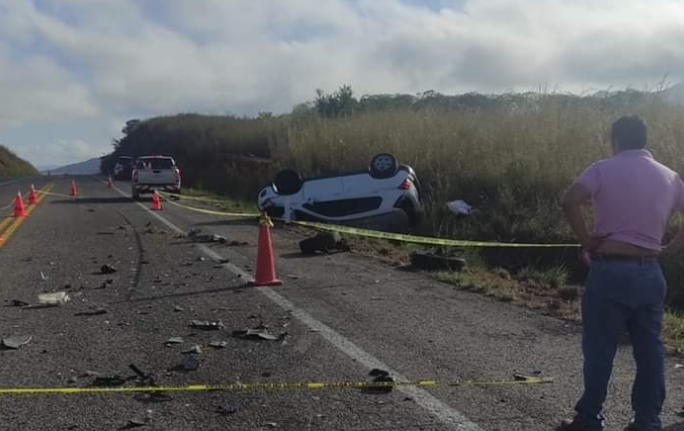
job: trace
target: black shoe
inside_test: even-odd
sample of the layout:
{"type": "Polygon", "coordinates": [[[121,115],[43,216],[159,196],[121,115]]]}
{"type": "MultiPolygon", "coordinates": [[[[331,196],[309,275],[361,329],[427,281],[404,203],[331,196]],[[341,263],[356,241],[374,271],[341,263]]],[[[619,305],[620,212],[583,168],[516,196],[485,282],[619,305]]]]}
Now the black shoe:
{"type": "MultiPolygon", "coordinates": [[[[556,431],[601,431],[601,429],[593,429],[589,428],[581,421],[576,418],[572,420],[563,420],[559,426],[557,427],[556,431]]],[[[632,431],[638,431],[636,430],[629,430],[632,431]]],[[[637,430],[640,431],[642,430],[637,430]]]]}

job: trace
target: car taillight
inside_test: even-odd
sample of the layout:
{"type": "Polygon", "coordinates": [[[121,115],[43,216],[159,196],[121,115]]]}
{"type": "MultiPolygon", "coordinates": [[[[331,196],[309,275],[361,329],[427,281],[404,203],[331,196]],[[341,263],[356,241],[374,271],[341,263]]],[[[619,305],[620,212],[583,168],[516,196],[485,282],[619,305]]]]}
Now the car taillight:
{"type": "Polygon", "coordinates": [[[180,170],[176,168],[175,171],[175,175],[176,181],[180,181],[181,175],[180,170]]]}
{"type": "Polygon", "coordinates": [[[412,186],[413,188],[413,182],[409,179],[407,179],[403,181],[399,187],[402,190],[409,190],[412,186]]]}

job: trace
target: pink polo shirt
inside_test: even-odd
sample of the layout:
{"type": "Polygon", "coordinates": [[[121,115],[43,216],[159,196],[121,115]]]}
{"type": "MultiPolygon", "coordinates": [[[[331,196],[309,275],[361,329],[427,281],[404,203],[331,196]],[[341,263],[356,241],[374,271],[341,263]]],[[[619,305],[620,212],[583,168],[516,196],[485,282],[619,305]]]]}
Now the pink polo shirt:
{"type": "Polygon", "coordinates": [[[673,211],[684,212],[684,184],[677,173],[654,160],[652,155],[646,150],[627,150],[619,153],[611,158],[595,162],[576,179],[591,191],[595,220],[592,237],[601,237],[634,245],[648,249],[660,251],[662,238],[669,219],[673,211]]]}

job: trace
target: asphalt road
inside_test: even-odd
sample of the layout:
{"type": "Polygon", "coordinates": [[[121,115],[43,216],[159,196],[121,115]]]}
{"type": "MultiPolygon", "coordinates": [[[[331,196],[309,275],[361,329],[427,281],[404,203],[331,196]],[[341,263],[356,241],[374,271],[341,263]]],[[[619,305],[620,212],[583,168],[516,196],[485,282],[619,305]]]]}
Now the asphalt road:
{"type": "MultiPolygon", "coordinates": [[[[134,428],[131,419],[145,424],[140,429],[172,431],[199,430],[553,430],[561,418],[568,417],[581,388],[580,327],[439,283],[419,273],[406,272],[354,254],[308,257],[298,255],[297,234],[278,226],[274,232],[278,272],[285,286],[269,288],[247,287],[245,282],[253,272],[256,253],[257,226],[251,221],[230,220],[181,209],[165,202],[163,212],[148,212],[149,202],[136,203],[128,198],[129,184],[116,182],[116,191],[89,177],[77,178],[80,198],[67,197],[71,177],[41,177],[0,186],[0,209],[33,181],[38,189],[52,182],[55,188],[0,246],[0,335],[31,335],[31,342],[17,350],[0,350],[0,387],[88,387],[98,375],[133,376],[129,363],[152,375],[158,385],[215,384],[238,382],[308,382],[367,381],[370,368],[384,368],[403,379],[489,380],[510,379],[516,372],[555,378],[553,384],[512,386],[412,388],[395,389],[390,394],[374,394],[355,389],[301,389],[219,392],[171,393],[162,398],[138,394],[0,396],[0,430],[117,430],[134,428]],[[39,293],[67,291],[72,301],[58,308],[9,307],[13,299],[35,304],[39,293]],[[248,245],[201,244],[179,234],[195,227],[248,245]],[[234,338],[231,332],[261,325],[280,338],[271,342],[234,338]],[[180,353],[196,345],[202,347],[197,371],[181,371],[177,367],[187,355],[180,353]],[[226,328],[207,332],[188,326],[192,320],[220,320],[226,328]],[[105,276],[99,272],[103,264],[113,265],[118,271],[105,276]],[[182,337],[182,344],[164,345],[170,337],[182,337]],[[208,347],[211,341],[225,341],[224,349],[208,347]],[[107,314],[75,315],[105,309],[107,314]]],[[[621,347],[608,402],[609,430],[623,429],[630,417],[629,396],[633,370],[629,345],[621,347]]],[[[684,402],[680,389],[684,374],[672,357],[668,361],[669,395],[664,418],[668,430],[684,429],[678,414],[684,402]]]]}

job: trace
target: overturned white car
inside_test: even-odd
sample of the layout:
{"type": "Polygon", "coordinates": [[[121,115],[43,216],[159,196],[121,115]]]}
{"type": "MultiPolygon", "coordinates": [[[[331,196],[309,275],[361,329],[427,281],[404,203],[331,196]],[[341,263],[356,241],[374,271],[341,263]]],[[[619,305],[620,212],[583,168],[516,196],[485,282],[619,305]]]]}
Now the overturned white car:
{"type": "Polygon", "coordinates": [[[273,217],[288,220],[302,220],[354,225],[364,227],[388,230],[403,231],[420,223],[424,212],[419,181],[414,170],[409,165],[400,165],[393,155],[384,153],[375,156],[367,170],[323,177],[303,179],[295,170],[284,170],[277,174],[272,184],[263,188],[258,194],[258,208],[273,217]]]}

